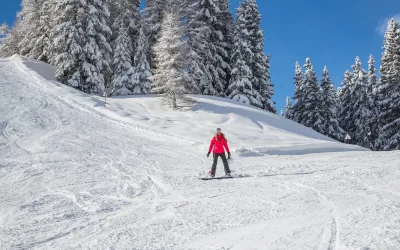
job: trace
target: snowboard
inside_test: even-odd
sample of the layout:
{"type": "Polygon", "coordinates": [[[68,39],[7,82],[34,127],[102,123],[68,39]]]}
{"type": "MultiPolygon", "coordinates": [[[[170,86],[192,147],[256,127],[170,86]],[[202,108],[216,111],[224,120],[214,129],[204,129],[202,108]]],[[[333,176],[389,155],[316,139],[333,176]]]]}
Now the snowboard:
{"type": "Polygon", "coordinates": [[[230,179],[234,177],[231,176],[221,176],[217,177],[203,177],[198,179],[205,180],[215,180],[226,179],[230,179]]]}

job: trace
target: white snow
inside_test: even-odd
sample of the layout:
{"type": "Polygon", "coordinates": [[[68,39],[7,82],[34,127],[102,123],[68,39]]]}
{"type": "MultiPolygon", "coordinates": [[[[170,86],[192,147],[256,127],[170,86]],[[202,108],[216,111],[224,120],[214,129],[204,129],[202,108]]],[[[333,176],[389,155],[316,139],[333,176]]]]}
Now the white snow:
{"type": "MultiPolygon", "coordinates": [[[[227,99],[195,96],[198,102],[194,107],[184,107],[174,111],[160,107],[161,100],[155,96],[143,96],[108,98],[106,106],[102,97],[87,95],[54,81],[55,68],[26,58],[15,56],[0,62],[0,249],[247,249],[400,249],[400,152],[373,152],[357,147],[336,142],[309,129],[278,116],[227,99]],[[217,126],[226,133],[232,153],[231,169],[246,178],[205,181],[198,180],[210,169],[211,158],[206,158],[209,142],[217,126]]],[[[217,175],[224,174],[221,161],[217,168],[217,175]]]]}

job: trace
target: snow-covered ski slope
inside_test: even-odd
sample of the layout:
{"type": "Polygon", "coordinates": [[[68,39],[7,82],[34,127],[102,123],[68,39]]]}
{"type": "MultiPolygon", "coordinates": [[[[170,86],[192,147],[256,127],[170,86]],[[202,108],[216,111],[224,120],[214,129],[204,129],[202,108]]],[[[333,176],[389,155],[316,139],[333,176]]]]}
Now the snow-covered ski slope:
{"type": "MultiPolygon", "coordinates": [[[[173,111],[161,107],[159,98],[152,96],[110,98],[105,107],[103,98],[84,94],[55,81],[53,67],[25,58],[15,56],[0,62],[0,249],[235,249],[400,249],[400,152],[371,152],[362,148],[339,143],[283,118],[226,99],[195,96],[198,101],[195,106],[173,111]],[[216,127],[221,127],[228,137],[234,160],[231,165],[234,174],[243,174],[245,178],[208,181],[199,180],[210,168],[212,158],[206,158],[209,142],[216,127]]],[[[220,161],[216,175],[222,175],[223,167],[220,161]]]]}

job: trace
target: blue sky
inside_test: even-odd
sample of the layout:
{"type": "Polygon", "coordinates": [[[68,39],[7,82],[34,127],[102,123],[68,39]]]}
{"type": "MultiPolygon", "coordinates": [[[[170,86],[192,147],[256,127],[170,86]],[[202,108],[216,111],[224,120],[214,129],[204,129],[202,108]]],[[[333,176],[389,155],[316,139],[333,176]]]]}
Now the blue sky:
{"type": "MultiPolygon", "coordinates": [[[[329,1],[313,0],[303,1],[295,0],[277,1],[257,0],[262,17],[262,26],[265,36],[265,52],[271,56],[271,70],[272,80],[275,85],[275,94],[273,98],[278,110],[284,108],[286,96],[292,96],[294,91],[293,79],[294,73],[294,67],[296,60],[303,64],[306,58],[310,57],[318,75],[321,75],[323,67],[327,65],[335,85],[339,86],[346,69],[350,69],[355,57],[359,55],[366,69],[369,54],[372,54],[377,62],[375,67],[379,68],[383,42],[383,33],[389,18],[396,16],[400,21],[400,0],[341,0],[329,1]]],[[[4,0],[7,2],[1,4],[0,13],[0,23],[6,22],[12,25],[16,13],[20,8],[20,1],[14,0],[4,0]]],[[[241,0],[230,0],[230,6],[234,13],[241,0]]]]}

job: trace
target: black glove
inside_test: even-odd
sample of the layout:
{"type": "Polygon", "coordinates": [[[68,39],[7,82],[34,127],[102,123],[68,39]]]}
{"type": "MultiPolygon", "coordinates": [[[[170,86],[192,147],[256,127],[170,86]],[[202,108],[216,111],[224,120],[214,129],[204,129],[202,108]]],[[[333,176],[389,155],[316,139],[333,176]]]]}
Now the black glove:
{"type": "Polygon", "coordinates": [[[232,158],[231,157],[231,153],[229,151],[228,153],[228,159],[232,158]]]}
{"type": "Polygon", "coordinates": [[[207,154],[207,157],[209,157],[210,153],[209,151],[207,154]]]}

